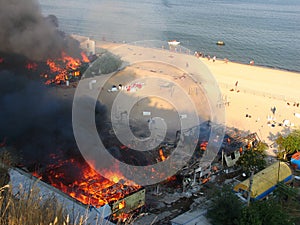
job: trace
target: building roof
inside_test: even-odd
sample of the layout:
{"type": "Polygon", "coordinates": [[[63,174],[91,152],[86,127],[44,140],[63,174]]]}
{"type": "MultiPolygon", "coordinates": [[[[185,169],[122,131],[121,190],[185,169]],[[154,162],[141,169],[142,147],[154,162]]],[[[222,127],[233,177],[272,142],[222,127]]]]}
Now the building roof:
{"type": "Polygon", "coordinates": [[[207,219],[205,216],[206,212],[206,210],[196,210],[194,211],[189,211],[180,215],[177,217],[171,220],[171,224],[174,225],[211,225],[211,224],[207,219]]]}
{"type": "MultiPolygon", "coordinates": [[[[276,162],[263,170],[255,174],[253,178],[253,182],[251,190],[251,198],[258,199],[262,198],[265,193],[272,188],[279,182],[284,181],[288,178],[292,176],[292,172],[288,165],[283,162],[279,162],[281,163],[276,162]]],[[[236,192],[240,192],[240,190],[248,191],[249,187],[250,178],[249,178],[244,181],[238,184],[234,187],[234,191],[236,192]]]]}
{"type": "Polygon", "coordinates": [[[32,189],[36,188],[38,196],[42,199],[46,200],[46,199],[54,197],[61,204],[62,204],[69,214],[71,221],[75,221],[78,216],[86,216],[85,220],[87,224],[95,224],[95,221],[104,221],[100,224],[111,225],[115,225],[105,218],[111,216],[111,209],[109,205],[105,205],[100,208],[90,207],[79,202],[68,195],[55,188],[48,184],[29,174],[24,171],[17,168],[13,168],[9,170],[10,180],[10,186],[11,184],[13,194],[17,195],[19,193],[31,193],[32,189]]]}

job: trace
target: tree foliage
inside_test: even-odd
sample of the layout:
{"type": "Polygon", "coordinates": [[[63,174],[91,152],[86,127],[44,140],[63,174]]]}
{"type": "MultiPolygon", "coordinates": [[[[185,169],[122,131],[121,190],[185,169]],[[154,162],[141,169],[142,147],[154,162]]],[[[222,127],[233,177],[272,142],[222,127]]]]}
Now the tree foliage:
{"type": "Polygon", "coordinates": [[[121,67],[122,63],[122,61],[119,56],[113,55],[113,54],[109,52],[105,52],[94,62],[85,75],[85,77],[91,77],[103,74],[108,74],[116,71],[121,67]]]}
{"type": "Polygon", "coordinates": [[[100,57],[99,60],[99,64],[100,70],[102,74],[107,74],[111,73],[115,71],[120,67],[122,63],[121,59],[117,56],[114,55],[110,53],[106,53],[100,57]]]}
{"type": "Polygon", "coordinates": [[[278,185],[278,187],[274,192],[274,200],[276,200],[278,204],[280,204],[288,213],[295,221],[300,221],[300,210],[299,192],[296,188],[286,184],[284,182],[280,182],[278,185]]]}
{"type": "Polygon", "coordinates": [[[253,170],[255,173],[265,168],[266,167],[266,163],[265,158],[266,156],[264,152],[267,147],[266,146],[264,143],[259,143],[257,146],[257,147],[247,150],[242,154],[236,163],[237,165],[241,167],[243,171],[249,175],[253,170]]]}
{"type": "Polygon", "coordinates": [[[259,142],[258,143],[253,149],[253,150],[263,153],[268,149],[268,145],[265,143],[261,141],[259,142]]]}
{"type": "Polygon", "coordinates": [[[241,216],[239,219],[239,225],[281,225],[292,224],[291,222],[291,218],[281,205],[276,201],[273,199],[268,200],[255,202],[254,202],[248,207],[244,207],[242,211],[241,216]]]}
{"type": "Polygon", "coordinates": [[[238,221],[241,215],[242,209],[242,204],[238,198],[232,191],[230,187],[231,186],[224,186],[222,190],[218,192],[217,193],[212,202],[212,206],[208,211],[208,218],[210,218],[212,222],[212,224],[217,225],[235,225],[239,224],[238,221]]]}
{"type": "Polygon", "coordinates": [[[222,190],[216,192],[215,196],[213,198],[211,207],[208,211],[207,215],[213,225],[275,225],[298,224],[299,218],[299,201],[297,198],[297,194],[293,188],[282,183],[278,189],[278,193],[265,200],[252,202],[248,207],[246,204],[241,203],[240,199],[232,192],[232,188],[229,186],[224,186],[222,190]],[[288,196],[289,199],[285,198],[288,196]]]}
{"type": "Polygon", "coordinates": [[[295,153],[295,152],[300,150],[300,130],[295,130],[285,137],[281,135],[276,139],[276,143],[278,146],[278,150],[279,150],[278,154],[278,158],[282,159],[286,159],[286,155],[295,153]]]}

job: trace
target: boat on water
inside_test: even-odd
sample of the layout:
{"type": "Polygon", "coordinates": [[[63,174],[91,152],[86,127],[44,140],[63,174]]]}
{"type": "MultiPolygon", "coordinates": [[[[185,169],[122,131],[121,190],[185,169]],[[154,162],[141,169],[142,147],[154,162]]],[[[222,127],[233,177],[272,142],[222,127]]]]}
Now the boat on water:
{"type": "Polygon", "coordinates": [[[215,44],[220,45],[225,45],[225,42],[223,41],[217,41],[217,43],[215,44]]]}
{"type": "Polygon", "coordinates": [[[180,44],[181,43],[175,40],[171,40],[169,41],[168,42],[169,45],[176,46],[180,44]]]}

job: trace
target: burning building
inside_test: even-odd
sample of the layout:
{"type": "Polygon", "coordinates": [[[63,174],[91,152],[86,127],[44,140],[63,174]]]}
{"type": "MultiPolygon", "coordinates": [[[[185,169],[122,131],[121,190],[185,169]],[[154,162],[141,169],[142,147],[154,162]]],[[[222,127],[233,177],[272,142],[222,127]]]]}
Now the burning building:
{"type": "Polygon", "coordinates": [[[60,58],[54,60],[52,59],[48,59],[46,63],[48,64],[49,69],[47,73],[43,74],[44,79],[46,80],[45,82],[47,85],[52,84],[60,85],[61,84],[66,84],[68,87],[70,82],[79,80],[83,72],[87,67],[89,62],[89,60],[83,51],[81,54],[82,59],[77,58],[73,58],[70,56],[66,55],[66,53],[62,52],[62,54],[60,58]]]}
{"type": "MultiPolygon", "coordinates": [[[[80,42],[59,30],[57,18],[53,16],[43,17],[36,1],[30,0],[25,2],[12,0],[0,2],[0,12],[1,24],[0,39],[1,43],[0,50],[0,140],[7,140],[0,145],[13,146],[21,156],[19,167],[26,169],[27,173],[21,170],[11,170],[12,182],[24,182],[14,177],[25,177],[30,180],[36,181],[36,177],[42,180],[40,183],[62,196],[68,195],[73,202],[82,204],[83,208],[89,206],[99,209],[108,205],[114,218],[121,217],[127,213],[144,205],[145,191],[142,187],[135,185],[128,185],[119,173],[112,171],[103,171],[105,178],[92,169],[82,158],[77,148],[72,129],[72,100],[74,89],[70,88],[67,92],[49,86],[55,85],[68,84],[73,81],[77,81],[88,65],[89,59],[80,47],[80,42]],[[44,181],[52,187],[44,185],[44,181]]],[[[89,53],[94,53],[94,42],[87,40],[86,45],[89,53]]],[[[99,117],[106,118],[105,107],[99,103],[99,117]]]]}
{"type": "Polygon", "coordinates": [[[120,218],[126,219],[129,213],[141,207],[145,204],[145,189],[138,185],[134,185],[127,182],[120,171],[118,170],[117,165],[114,171],[101,171],[101,175],[88,165],[80,156],[68,158],[64,157],[62,153],[61,155],[55,154],[51,154],[49,157],[49,161],[46,165],[42,165],[34,170],[31,171],[31,174],[77,200],[85,205],[97,208],[101,208],[105,205],[110,205],[113,219],[120,218]]]}
{"type": "MultiPolygon", "coordinates": [[[[95,221],[96,219],[112,220],[125,221],[133,211],[145,205],[145,189],[138,186],[132,187],[125,185],[121,180],[116,183],[107,179],[90,169],[82,172],[85,177],[79,177],[74,181],[68,184],[66,183],[71,180],[62,176],[62,171],[57,171],[53,170],[49,172],[48,177],[51,181],[46,182],[41,176],[36,173],[28,173],[20,169],[16,168],[9,171],[10,181],[14,194],[22,192],[26,192],[30,193],[31,188],[35,188],[39,190],[39,194],[45,199],[54,196],[59,203],[63,204],[67,214],[71,214],[73,220],[79,216],[87,215],[88,221],[95,221]],[[92,174],[87,174],[87,172],[92,172],[92,174]],[[20,184],[22,185],[22,189],[20,189],[20,184]]],[[[68,176],[71,174],[66,174],[64,175],[68,176]]]]}

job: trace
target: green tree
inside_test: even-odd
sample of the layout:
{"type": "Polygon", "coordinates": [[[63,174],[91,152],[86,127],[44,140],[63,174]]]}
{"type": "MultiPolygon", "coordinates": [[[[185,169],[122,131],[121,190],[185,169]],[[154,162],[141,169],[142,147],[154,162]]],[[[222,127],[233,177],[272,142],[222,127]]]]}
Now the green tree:
{"type": "Polygon", "coordinates": [[[264,150],[265,151],[267,147],[266,144],[262,143],[258,143],[257,147],[247,150],[242,154],[236,163],[236,165],[240,166],[244,172],[245,172],[249,175],[253,170],[255,173],[265,168],[266,166],[265,156],[266,157],[264,150]]]}
{"type": "Polygon", "coordinates": [[[264,152],[268,149],[268,145],[265,143],[261,141],[256,145],[257,146],[252,149],[254,150],[262,153],[266,153],[264,152]]]}
{"type": "Polygon", "coordinates": [[[89,69],[89,73],[86,73],[86,77],[90,77],[95,75],[108,74],[118,70],[122,64],[122,60],[117,56],[109,52],[105,52],[95,61],[89,69]]]}
{"type": "Polygon", "coordinates": [[[244,207],[242,211],[241,216],[239,219],[239,225],[263,225],[259,214],[257,211],[257,207],[256,207],[252,204],[248,207],[244,207]]]}
{"type": "Polygon", "coordinates": [[[274,191],[274,200],[276,201],[281,205],[294,221],[300,221],[300,208],[299,195],[299,191],[295,188],[291,186],[284,183],[285,182],[281,182],[278,184],[278,188],[274,191]]]}
{"type": "Polygon", "coordinates": [[[279,159],[283,159],[286,160],[287,153],[288,154],[292,154],[300,150],[300,130],[295,130],[285,137],[281,135],[276,139],[276,143],[278,144],[278,151],[279,149],[278,155],[277,155],[279,159]]]}
{"type": "Polygon", "coordinates": [[[218,191],[216,195],[212,200],[212,205],[210,209],[208,211],[208,216],[211,220],[212,224],[217,225],[236,225],[240,224],[238,222],[241,215],[242,209],[242,204],[236,195],[232,192],[232,188],[229,186],[224,186],[221,191],[218,191]]]}
{"type": "Polygon", "coordinates": [[[273,199],[269,199],[269,200],[253,202],[249,207],[244,207],[242,211],[241,216],[239,219],[239,225],[282,225],[291,224],[292,220],[291,218],[286,211],[277,201],[273,199]]]}

